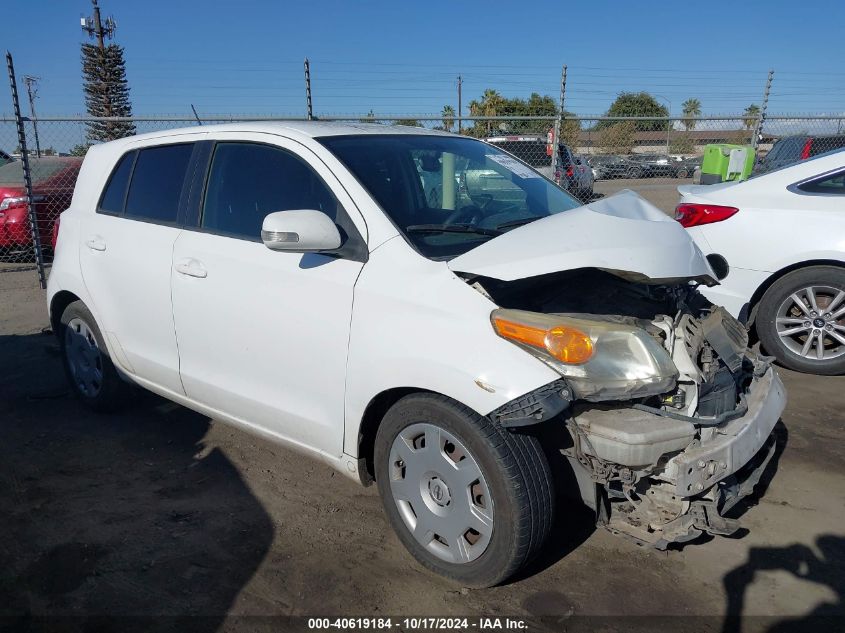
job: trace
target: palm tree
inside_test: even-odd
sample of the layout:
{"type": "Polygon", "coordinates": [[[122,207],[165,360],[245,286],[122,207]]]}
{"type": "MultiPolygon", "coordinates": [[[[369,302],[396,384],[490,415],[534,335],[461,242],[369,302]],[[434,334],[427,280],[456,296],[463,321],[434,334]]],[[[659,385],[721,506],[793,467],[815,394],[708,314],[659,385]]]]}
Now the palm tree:
{"type": "Polygon", "coordinates": [[[755,104],[751,104],[744,110],[743,125],[747,130],[751,130],[756,124],[761,111],[759,106],[755,104]]]}
{"type": "Polygon", "coordinates": [[[445,130],[450,132],[454,123],[455,116],[455,112],[454,108],[450,105],[445,105],[442,109],[441,114],[444,131],[445,130]]]}
{"type": "MultiPolygon", "coordinates": [[[[494,89],[487,89],[483,92],[480,108],[484,117],[495,117],[503,102],[502,96],[494,89]]],[[[490,121],[486,121],[487,134],[490,134],[494,122],[490,121]]]]}
{"type": "Polygon", "coordinates": [[[683,123],[687,131],[694,129],[696,125],[695,117],[699,117],[701,114],[701,102],[696,98],[689,98],[681,104],[684,117],[686,117],[683,123]]]}

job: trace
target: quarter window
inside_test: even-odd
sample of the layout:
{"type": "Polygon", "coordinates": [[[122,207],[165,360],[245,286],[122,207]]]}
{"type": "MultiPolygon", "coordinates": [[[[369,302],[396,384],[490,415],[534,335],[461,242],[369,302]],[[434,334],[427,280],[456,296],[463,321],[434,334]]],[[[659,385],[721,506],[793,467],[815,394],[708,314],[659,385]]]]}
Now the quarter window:
{"type": "Polygon", "coordinates": [[[177,221],[180,197],[194,144],[179,144],[141,149],[136,159],[126,204],[125,215],[130,217],[165,223],[173,223],[177,221]]]}
{"type": "Polygon", "coordinates": [[[102,212],[117,214],[122,214],[128,185],[136,152],[131,152],[124,155],[113,172],[103,194],[99,208],[102,212]]]}
{"type": "Polygon", "coordinates": [[[259,241],[263,220],[270,213],[289,210],[311,209],[325,212],[335,222],[337,218],[338,202],[328,188],[312,169],[296,156],[280,148],[252,143],[220,143],[216,147],[211,166],[203,207],[201,226],[206,230],[259,241]]]}
{"type": "Polygon", "coordinates": [[[845,194],[845,172],[841,172],[836,174],[802,184],[798,186],[798,190],[809,193],[835,195],[841,195],[845,194]]]}

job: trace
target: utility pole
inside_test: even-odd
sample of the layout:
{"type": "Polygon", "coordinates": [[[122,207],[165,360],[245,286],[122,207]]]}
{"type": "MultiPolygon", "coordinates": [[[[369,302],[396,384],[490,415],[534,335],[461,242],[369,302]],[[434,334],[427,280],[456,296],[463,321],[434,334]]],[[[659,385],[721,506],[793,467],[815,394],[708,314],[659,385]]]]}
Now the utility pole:
{"type": "MultiPolygon", "coordinates": [[[[93,17],[81,18],[81,27],[92,39],[96,37],[100,54],[101,68],[105,69],[106,64],[105,59],[106,55],[105,50],[105,38],[112,38],[116,29],[116,23],[112,17],[108,16],[103,23],[97,0],[92,0],[94,10],[93,17]]],[[[108,95],[108,86],[102,83],[102,88],[105,98],[106,112],[106,116],[112,117],[112,109],[111,102],[108,95]]],[[[104,76],[101,81],[107,81],[104,76]]]]}
{"type": "Polygon", "coordinates": [[[457,95],[458,101],[457,124],[457,128],[458,134],[461,134],[462,130],[462,76],[458,74],[457,81],[457,95]]]}
{"type": "Polygon", "coordinates": [[[311,90],[310,63],[307,57],[304,62],[305,84],[306,90],[307,120],[313,120],[312,95],[311,90]]]}
{"type": "Polygon", "coordinates": [[[774,73],[773,69],[770,69],[768,75],[763,97],[761,108],[753,134],[752,141],[752,146],[756,152],[757,150],[762,132],[764,122],[774,73]]]}
{"type": "Polygon", "coordinates": [[[562,68],[559,103],[559,111],[558,116],[555,121],[552,139],[552,158],[551,165],[553,177],[560,185],[560,175],[558,174],[559,160],[559,151],[560,137],[564,112],[565,93],[567,72],[567,65],[563,65],[562,68]]]}
{"type": "Polygon", "coordinates": [[[36,155],[39,159],[41,155],[37,124],[37,118],[34,103],[34,101],[37,96],[37,83],[40,78],[29,75],[24,75],[23,79],[26,86],[30,108],[31,115],[30,116],[33,126],[36,148],[36,155]]]}

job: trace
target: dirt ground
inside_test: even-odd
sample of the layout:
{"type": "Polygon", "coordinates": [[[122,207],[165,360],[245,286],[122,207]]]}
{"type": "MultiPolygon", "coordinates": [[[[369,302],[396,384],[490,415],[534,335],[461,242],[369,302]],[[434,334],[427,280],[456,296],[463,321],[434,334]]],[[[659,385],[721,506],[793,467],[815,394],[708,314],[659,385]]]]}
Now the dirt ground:
{"type": "MultiPolygon", "coordinates": [[[[589,514],[575,508],[561,508],[552,541],[543,557],[521,577],[504,586],[485,590],[465,590],[422,569],[404,550],[387,525],[374,488],[362,488],[321,464],[150,395],[140,395],[116,416],[91,414],[69,395],[52,335],[41,333],[47,325],[43,291],[37,289],[34,271],[0,273],[0,630],[30,630],[39,616],[72,616],[67,622],[79,623],[92,616],[205,616],[189,619],[191,630],[254,630],[255,621],[234,616],[319,615],[359,616],[421,615],[544,616],[537,627],[547,630],[640,630],[784,631],[810,624],[819,631],[823,621],[840,631],[845,611],[845,378],[806,376],[782,370],[790,400],[783,418],[782,451],[764,479],[765,496],[739,509],[745,530],[735,538],[707,539],[667,553],[644,549],[591,525],[589,514]]],[[[166,618],[145,621],[137,630],[165,627],[166,618]]],[[[85,630],[128,630],[128,620],[119,625],[85,630]]]]}

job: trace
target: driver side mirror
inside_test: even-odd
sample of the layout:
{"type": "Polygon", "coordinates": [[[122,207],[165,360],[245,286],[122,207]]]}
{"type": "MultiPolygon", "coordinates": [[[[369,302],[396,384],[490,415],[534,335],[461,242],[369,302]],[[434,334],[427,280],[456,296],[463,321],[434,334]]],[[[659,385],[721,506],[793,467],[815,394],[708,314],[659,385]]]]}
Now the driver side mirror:
{"type": "Polygon", "coordinates": [[[266,216],[262,224],[261,237],[265,246],[272,250],[302,253],[311,252],[331,251],[340,248],[342,241],[340,233],[334,222],[324,213],[319,210],[295,210],[274,212],[266,216]]]}

